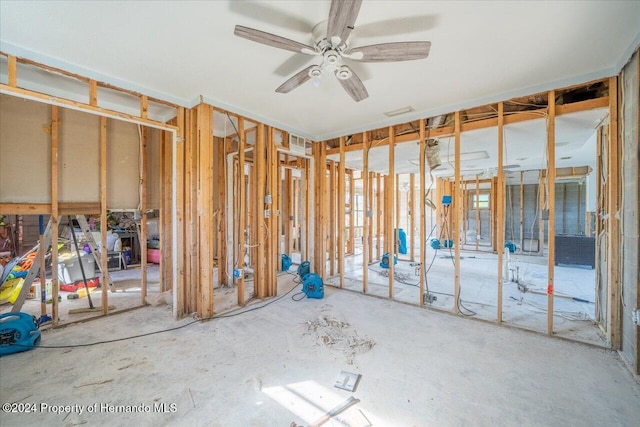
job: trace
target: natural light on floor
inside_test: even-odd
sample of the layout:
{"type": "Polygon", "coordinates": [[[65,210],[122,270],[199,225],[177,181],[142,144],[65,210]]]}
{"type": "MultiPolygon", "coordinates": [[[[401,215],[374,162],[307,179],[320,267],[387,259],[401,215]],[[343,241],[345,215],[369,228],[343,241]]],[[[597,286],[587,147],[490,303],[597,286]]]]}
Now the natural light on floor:
{"type": "Polygon", "coordinates": [[[316,425],[361,427],[373,425],[391,425],[391,423],[380,419],[361,407],[360,403],[356,403],[332,417],[329,413],[349,401],[351,394],[335,392],[320,385],[314,381],[303,381],[282,386],[265,387],[261,390],[274,400],[311,426],[316,425]]]}

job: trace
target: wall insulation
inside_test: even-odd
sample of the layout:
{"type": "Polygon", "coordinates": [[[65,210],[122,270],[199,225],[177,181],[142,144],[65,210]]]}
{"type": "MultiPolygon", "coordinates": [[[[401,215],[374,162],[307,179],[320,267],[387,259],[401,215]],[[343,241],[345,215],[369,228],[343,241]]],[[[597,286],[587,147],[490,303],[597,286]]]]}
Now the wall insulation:
{"type": "Polygon", "coordinates": [[[50,177],[51,173],[50,125],[51,119],[51,106],[2,94],[0,100],[0,203],[50,203],[51,193],[50,177]]]}
{"type": "Polygon", "coordinates": [[[634,369],[636,374],[640,374],[640,326],[632,324],[632,312],[640,307],[640,295],[639,291],[640,271],[639,208],[640,175],[639,164],[640,159],[639,132],[639,100],[640,96],[639,67],[639,52],[637,51],[630,61],[624,68],[622,72],[622,80],[621,115],[622,127],[621,131],[623,167],[622,174],[622,274],[622,351],[623,355],[634,369]]]}
{"type": "Polygon", "coordinates": [[[61,108],[59,116],[60,121],[59,148],[58,152],[59,166],[59,202],[100,202],[99,167],[99,144],[100,140],[99,129],[99,117],[94,115],[79,111],[61,108]]]}
{"type": "MultiPolygon", "coordinates": [[[[0,203],[22,203],[26,204],[51,203],[51,105],[2,94],[0,100],[0,203]]],[[[100,202],[99,165],[99,119],[96,115],[60,107],[59,145],[58,152],[59,181],[58,198],[60,202],[100,202]]],[[[139,191],[140,137],[138,125],[113,119],[107,119],[107,188],[109,209],[137,209],[139,205],[139,191]]],[[[147,207],[157,209],[160,205],[160,130],[148,129],[147,152],[148,159],[147,178],[147,207]]]]}

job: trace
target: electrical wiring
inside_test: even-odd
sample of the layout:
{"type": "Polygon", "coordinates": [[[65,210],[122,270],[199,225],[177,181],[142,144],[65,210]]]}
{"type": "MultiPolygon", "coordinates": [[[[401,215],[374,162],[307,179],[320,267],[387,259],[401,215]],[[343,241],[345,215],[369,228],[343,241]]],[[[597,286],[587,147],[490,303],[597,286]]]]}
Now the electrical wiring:
{"type": "MultiPolygon", "coordinates": [[[[458,295],[457,302],[459,309],[464,309],[459,311],[461,315],[468,317],[474,316],[478,314],[475,311],[471,310],[464,306],[460,296],[461,294],[461,286],[459,286],[459,290],[458,295]],[[467,311],[467,313],[464,312],[463,310],[467,311]]],[[[447,235],[451,237],[451,232],[449,226],[448,220],[446,218],[446,211],[445,216],[443,221],[445,225],[447,231],[447,235]]],[[[449,245],[449,250],[452,262],[455,268],[455,262],[453,254],[451,245],[449,245]]]]}
{"type": "MultiPolygon", "coordinates": [[[[300,284],[294,281],[295,285],[288,291],[286,293],[259,306],[250,308],[239,312],[230,312],[226,314],[215,315],[209,318],[200,319],[196,319],[183,325],[151,332],[125,337],[108,340],[97,341],[90,343],[85,343],[69,345],[55,345],[51,346],[39,345],[33,348],[52,349],[61,349],[87,347],[98,345],[124,341],[164,333],[169,332],[185,328],[196,323],[200,323],[212,320],[234,317],[264,308],[280,300],[289,294],[300,284]]],[[[9,344],[15,346],[32,348],[30,346],[26,346],[15,344],[9,344]]]]}
{"type": "MultiPolygon", "coordinates": [[[[587,321],[594,322],[587,313],[583,312],[575,312],[555,310],[553,312],[554,316],[558,316],[566,320],[575,321],[587,321]]],[[[512,296],[509,298],[520,303],[524,303],[536,309],[542,313],[547,313],[548,311],[546,308],[532,302],[522,299],[524,298],[518,299],[512,296]]]]}

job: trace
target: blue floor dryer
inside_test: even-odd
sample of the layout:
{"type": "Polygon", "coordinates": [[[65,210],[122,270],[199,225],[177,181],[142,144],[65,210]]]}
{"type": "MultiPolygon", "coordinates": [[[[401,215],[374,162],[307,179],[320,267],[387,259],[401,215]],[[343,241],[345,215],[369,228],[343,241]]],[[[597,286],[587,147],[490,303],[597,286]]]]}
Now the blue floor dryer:
{"type": "Polygon", "coordinates": [[[37,320],[33,315],[21,312],[10,312],[0,315],[0,356],[24,351],[31,350],[40,343],[41,333],[37,320]]]}

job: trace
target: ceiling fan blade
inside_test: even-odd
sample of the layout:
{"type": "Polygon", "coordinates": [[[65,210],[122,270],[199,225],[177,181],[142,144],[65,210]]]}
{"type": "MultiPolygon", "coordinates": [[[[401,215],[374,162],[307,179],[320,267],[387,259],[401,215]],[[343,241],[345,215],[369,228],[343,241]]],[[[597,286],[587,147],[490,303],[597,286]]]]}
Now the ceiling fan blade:
{"type": "Polygon", "coordinates": [[[327,39],[333,43],[336,48],[344,45],[354,27],[358,15],[362,0],[332,0],[327,27],[327,39]],[[335,38],[339,38],[339,42],[337,41],[334,42],[335,38]]]}
{"type": "Polygon", "coordinates": [[[276,35],[251,28],[238,25],[236,25],[234,32],[235,35],[255,42],[282,49],[288,50],[293,52],[311,54],[315,54],[315,50],[311,47],[301,43],[276,35]]]}
{"type": "Polygon", "coordinates": [[[369,96],[367,91],[364,85],[358,76],[354,73],[352,69],[347,66],[342,67],[351,71],[351,76],[347,79],[342,79],[338,78],[338,80],[344,89],[354,100],[354,101],[359,102],[365,99],[369,96]]]}
{"type": "Polygon", "coordinates": [[[413,41],[411,42],[401,42],[387,43],[358,47],[351,50],[348,56],[351,59],[364,62],[387,62],[404,61],[422,59],[428,57],[431,45],[431,42],[425,41],[413,41]]]}
{"type": "Polygon", "coordinates": [[[287,93],[298,87],[306,82],[311,79],[309,72],[315,65],[311,65],[296,74],[286,81],[279,87],[276,90],[277,93],[287,93]]]}

